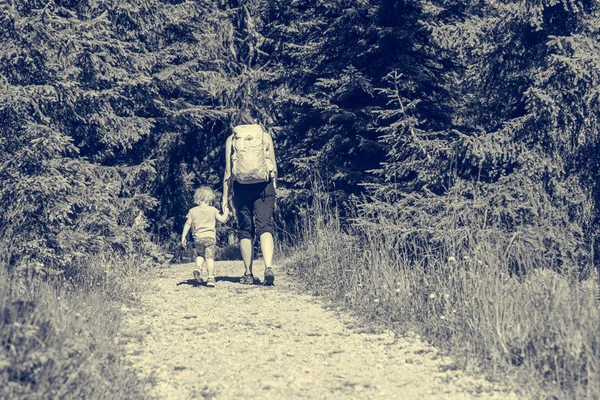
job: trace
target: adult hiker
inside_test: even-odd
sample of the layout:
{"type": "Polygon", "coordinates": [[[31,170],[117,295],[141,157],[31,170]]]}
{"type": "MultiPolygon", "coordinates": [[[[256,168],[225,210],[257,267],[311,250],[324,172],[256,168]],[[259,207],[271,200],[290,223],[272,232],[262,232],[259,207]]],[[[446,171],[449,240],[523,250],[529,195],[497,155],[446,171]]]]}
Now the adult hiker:
{"type": "Polygon", "coordinates": [[[277,169],[272,137],[260,125],[249,108],[243,108],[237,113],[232,122],[233,130],[231,135],[227,138],[225,148],[225,172],[223,182],[223,193],[222,206],[224,210],[227,206],[230,189],[239,227],[238,234],[240,250],[245,268],[244,274],[239,281],[243,284],[254,284],[253,265],[253,246],[255,238],[259,237],[261,250],[265,265],[264,280],[264,285],[273,285],[275,276],[272,267],[274,248],[274,228],[273,215],[276,197],[276,187],[277,169]]]}

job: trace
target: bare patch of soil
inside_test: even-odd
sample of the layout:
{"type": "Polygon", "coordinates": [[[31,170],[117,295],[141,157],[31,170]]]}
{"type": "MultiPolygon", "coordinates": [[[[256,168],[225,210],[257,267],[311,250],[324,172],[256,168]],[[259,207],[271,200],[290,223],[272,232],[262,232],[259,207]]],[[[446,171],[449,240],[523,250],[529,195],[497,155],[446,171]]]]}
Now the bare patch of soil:
{"type": "MultiPolygon", "coordinates": [[[[440,356],[437,350],[413,338],[396,337],[392,331],[376,331],[360,324],[350,316],[327,309],[319,299],[298,292],[293,283],[282,271],[276,269],[275,287],[241,285],[237,281],[244,270],[241,262],[216,262],[217,288],[194,284],[192,273],[193,264],[173,265],[148,278],[139,309],[126,310],[126,323],[120,339],[126,343],[127,359],[142,381],[148,382],[148,392],[164,399],[292,399],[297,398],[320,399],[415,399],[518,398],[513,394],[507,394],[486,381],[465,376],[456,368],[450,359],[440,356]]],[[[255,266],[255,271],[262,273],[262,268],[255,266]]]]}

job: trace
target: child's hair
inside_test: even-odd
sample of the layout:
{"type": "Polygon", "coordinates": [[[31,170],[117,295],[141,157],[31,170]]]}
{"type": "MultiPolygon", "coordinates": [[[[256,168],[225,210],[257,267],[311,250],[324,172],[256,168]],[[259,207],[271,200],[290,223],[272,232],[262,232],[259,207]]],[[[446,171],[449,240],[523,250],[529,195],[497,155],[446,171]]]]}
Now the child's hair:
{"type": "Polygon", "coordinates": [[[194,202],[196,205],[205,204],[209,204],[215,199],[215,195],[213,191],[210,187],[206,186],[202,186],[195,190],[194,195],[194,202]]]}

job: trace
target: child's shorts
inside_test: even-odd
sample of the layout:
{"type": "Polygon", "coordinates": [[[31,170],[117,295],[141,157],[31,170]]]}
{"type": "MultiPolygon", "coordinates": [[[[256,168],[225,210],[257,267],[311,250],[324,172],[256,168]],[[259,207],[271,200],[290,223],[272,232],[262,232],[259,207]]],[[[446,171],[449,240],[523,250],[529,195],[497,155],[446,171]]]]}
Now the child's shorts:
{"type": "Polygon", "coordinates": [[[206,259],[214,259],[216,248],[216,238],[199,238],[194,240],[196,249],[196,253],[197,255],[206,259]]]}

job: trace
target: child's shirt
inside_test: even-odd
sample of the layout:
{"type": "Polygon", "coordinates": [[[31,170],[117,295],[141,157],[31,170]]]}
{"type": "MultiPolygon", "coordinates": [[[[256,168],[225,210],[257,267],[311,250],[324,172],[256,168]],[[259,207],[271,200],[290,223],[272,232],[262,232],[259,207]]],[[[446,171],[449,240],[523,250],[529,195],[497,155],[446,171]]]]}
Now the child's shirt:
{"type": "Polygon", "coordinates": [[[220,214],[216,208],[205,204],[191,208],[185,218],[191,219],[192,224],[191,228],[194,239],[205,238],[216,238],[216,215],[220,214]]]}

